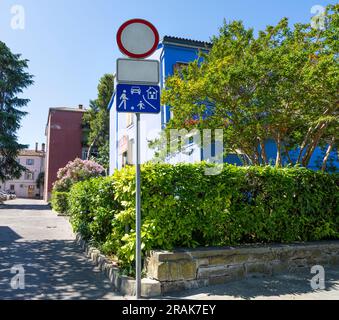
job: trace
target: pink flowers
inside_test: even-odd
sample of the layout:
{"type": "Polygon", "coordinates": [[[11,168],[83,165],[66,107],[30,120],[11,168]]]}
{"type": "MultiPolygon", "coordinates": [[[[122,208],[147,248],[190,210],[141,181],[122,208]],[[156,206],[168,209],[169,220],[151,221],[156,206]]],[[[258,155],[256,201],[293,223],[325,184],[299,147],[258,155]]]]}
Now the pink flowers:
{"type": "Polygon", "coordinates": [[[61,191],[66,192],[70,189],[73,184],[77,182],[86,180],[91,178],[100,176],[105,171],[103,167],[97,163],[93,161],[89,160],[82,160],[78,158],[73,161],[68,163],[65,167],[59,170],[57,176],[58,180],[54,183],[54,189],[57,191],[61,191]]]}

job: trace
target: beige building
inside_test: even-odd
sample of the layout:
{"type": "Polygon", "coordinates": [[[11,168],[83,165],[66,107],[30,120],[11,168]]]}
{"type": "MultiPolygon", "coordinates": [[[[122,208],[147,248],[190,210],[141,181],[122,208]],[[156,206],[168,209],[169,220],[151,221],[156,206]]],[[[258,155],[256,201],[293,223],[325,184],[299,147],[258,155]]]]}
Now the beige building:
{"type": "Polygon", "coordinates": [[[43,144],[41,149],[38,148],[38,144],[36,144],[36,150],[22,150],[19,155],[18,160],[22,166],[26,167],[27,171],[23,173],[20,179],[7,181],[4,183],[0,183],[0,190],[10,192],[15,194],[19,198],[42,198],[43,192],[43,185],[38,188],[37,184],[37,180],[40,174],[44,172],[45,164],[45,145],[43,144]]]}

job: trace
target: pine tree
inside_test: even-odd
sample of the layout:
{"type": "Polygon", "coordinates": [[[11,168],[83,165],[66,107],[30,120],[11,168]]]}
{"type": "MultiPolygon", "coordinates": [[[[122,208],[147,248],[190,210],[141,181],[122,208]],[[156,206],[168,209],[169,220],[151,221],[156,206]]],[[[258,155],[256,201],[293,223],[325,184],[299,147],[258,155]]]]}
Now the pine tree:
{"type": "Polygon", "coordinates": [[[0,41],[0,180],[4,181],[20,177],[25,168],[17,162],[17,158],[20,151],[26,147],[18,142],[17,132],[20,127],[20,122],[27,113],[21,110],[30,100],[17,97],[22,94],[24,89],[33,84],[32,75],[25,71],[28,67],[27,60],[21,59],[21,55],[12,53],[5,43],[0,41]]]}
{"type": "Polygon", "coordinates": [[[89,128],[87,143],[89,149],[88,154],[88,160],[92,158],[93,149],[97,149],[97,156],[93,159],[101,164],[108,172],[109,164],[109,113],[108,106],[114,91],[114,75],[110,74],[106,74],[99,80],[98,91],[98,96],[96,100],[90,101],[90,109],[84,116],[84,125],[89,128]]]}

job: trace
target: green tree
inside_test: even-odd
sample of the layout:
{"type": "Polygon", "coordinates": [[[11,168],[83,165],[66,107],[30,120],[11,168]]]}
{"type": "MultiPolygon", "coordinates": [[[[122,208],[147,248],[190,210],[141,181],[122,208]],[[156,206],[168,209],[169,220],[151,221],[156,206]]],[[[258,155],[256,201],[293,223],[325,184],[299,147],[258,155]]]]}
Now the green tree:
{"type": "MultiPolygon", "coordinates": [[[[332,150],[337,147],[338,137],[338,44],[337,37],[339,33],[338,22],[338,13],[339,5],[327,7],[325,29],[312,29],[310,24],[296,24],[292,29],[286,18],[281,20],[277,26],[269,26],[256,37],[252,29],[246,29],[242,22],[224,23],[219,35],[212,38],[213,47],[208,54],[201,54],[202,58],[192,63],[184,70],[168,79],[162,97],[163,103],[171,106],[174,115],[167,129],[224,129],[225,152],[230,153],[241,154],[249,164],[269,164],[265,148],[265,141],[273,138],[277,147],[276,165],[281,167],[284,154],[291,164],[301,164],[307,167],[317,147],[330,145],[332,150]],[[300,149],[299,159],[291,159],[290,150],[300,149]]],[[[323,169],[327,161],[325,156],[323,163],[323,169]]]]}
{"type": "Polygon", "coordinates": [[[21,55],[12,53],[8,47],[4,43],[0,41],[0,180],[4,181],[7,180],[20,177],[25,168],[17,162],[17,157],[20,151],[27,146],[18,143],[17,132],[20,127],[20,123],[22,119],[27,113],[20,109],[27,105],[29,101],[28,99],[19,98],[25,88],[33,84],[32,75],[25,71],[28,67],[28,60],[21,59],[21,55]]]}
{"type": "Polygon", "coordinates": [[[92,156],[93,149],[97,149],[98,153],[95,159],[99,163],[104,166],[107,171],[109,167],[109,113],[108,106],[111,98],[114,92],[114,76],[111,74],[105,74],[100,80],[98,87],[98,96],[96,100],[90,101],[90,109],[84,116],[84,125],[89,128],[87,143],[89,149],[88,154],[88,161],[92,156]]]}

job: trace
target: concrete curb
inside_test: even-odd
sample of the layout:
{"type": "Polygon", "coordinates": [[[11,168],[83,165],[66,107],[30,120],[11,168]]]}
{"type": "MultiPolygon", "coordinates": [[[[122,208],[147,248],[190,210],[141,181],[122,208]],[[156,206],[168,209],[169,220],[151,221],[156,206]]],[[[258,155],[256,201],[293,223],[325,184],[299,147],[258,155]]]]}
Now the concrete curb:
{"type": "MultiPolygon", "coordinates": [[[[76,242],[84,251],[86,255],[105,275],[110,281],[113,287],[114,291],[122,294],[128,296],[136,296],[136,283],[135,279],[125,276],[121,275],[120,269],[107,259],[107,257],[100,252],[97,248],[89,246],[80,234],[76,234],[76,242]]],[[[161,283],[158,281],[145,278],[147,279],[142,279],[142,297],[147,298],[152,298],[161,296],[161,283]]]]}

